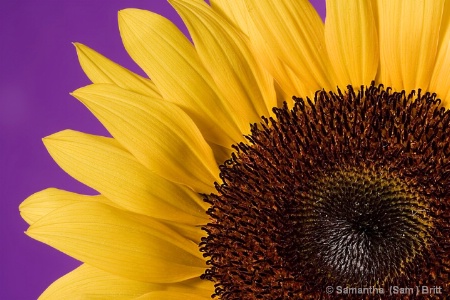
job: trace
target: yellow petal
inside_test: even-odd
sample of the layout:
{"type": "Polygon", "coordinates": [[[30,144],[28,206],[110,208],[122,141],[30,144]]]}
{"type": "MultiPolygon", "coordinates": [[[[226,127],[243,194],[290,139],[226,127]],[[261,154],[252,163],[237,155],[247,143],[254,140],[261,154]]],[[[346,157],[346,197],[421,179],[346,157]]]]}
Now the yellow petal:
{"type": "Polygon", "coordinates": [[[207,220],[206,219],[204,224],[196,225],[190,225],[172,222],[170,222],[162,220],[161,222],[178,233],[182,236],[192,241],[197,244],[199,244],[202,238],[206,236],[206,232],[205,231],[201,229],[207,222],[207,220]]]}
{"type": "Polygon", "coordinates": [[[100,84],[95,84],[77,90],[72,94],[78,99],[84,103],[105,126],[111,134],[145,166],[159,175],[172,181],[190,186],[197,192],[208,193],[214,191],[213,182],[219,180],[219,171],[215,161],[213,153],[195,124],[186,113],[174,104],[166,101],[147,97],[112,85],[100,84]]]}
{"type": "Polygon", "coordinates": [[[343,89],[349,84],[355,86],[366,85],[370,85],[371,81],[375,80],[379,59],[378,38],[377,39],[376,26],[371,1],[363,0],[350,1],[332,0],[326,2],[326,9],[327,13],[325,25],[325,38],[327,50],[331,63],[334,68],[338,85],[343,89]]]}
{"type": "Polygon", "coordinates": [[[242,135],[229,108],[216,92],[214,83],[210,75],[202,65],[198,56],[193,47],[184,35],[168,20],[151,12],[134,9],[129,9],[119,12],[119,27],[124,45],[131,57],[138,63],[154,82],[164,98],[180,106],[195,122],[199,127],[207,140],[229,148],[234,142],[242,140],[242,135]]]}
{"type": "Polygon", "coordinates": [[[214,80],[219,90],[223,93],[233,109],[233,113],[239,117],[241,131],[250,130],[249,123],[259,122],[262,115],[268,116],[269,112],[276,104],[276,98],[273,86],[273,80],[256,60],[248,44],[248,38],[238,31],[224,19],[210,8],[206,3],[190,0],[172,0],[171,3],[183,19],[188,28],[200,58],[214,80]]]}
{"type": "Polygon", "coordinates": [[[75,45],[81,67],[89,78],[94,83],[107,83],[114,84],[125,89],[126,89],[152,97],[158,98],[162,97],[155,85],[148,79],[138,75],[117,64],[90,48],[80,43],[75,43],[75,45]]]}
{"type": "Polygon", "coordinates": [[[84,264],[73,271],[60,278],[49,286],[38,300],[56,299],[54,300],[67,299],[109,299],[122,300],[135,298],[141,295],[145,295],[152,291],[165,291],[187,293],[191,292],[196,295],[207,297],[212,294],[214,290],[214,286],[212,282],[196,278],[176,283],[162,284],[141,282],[132,280],[114,275],[91,266],[87,264],[84,264]]]}
{"type": "Polygon", "coordinates": [[[49,152],[57,163],[69,174],[76,179],[95,189],[112,201],[125,209],[157,218],[192,224],[205,224],[204,203],[198,195],[189,189],[164,179],[145,168],[128,152],[123,149],[114,139],[95,136],[68,130],[51,135],[43,140],[49,152]]]}
{"type": "Polygon", "coordinates": [[[248,35],[248,26],[249,26],[248,22],[250,21],[249,16],[245,2],[246,1],[240,1],[218,0],[210,0],[211,7],[218,13],[224,17],[235,26],[241,30],[244,34],[248,35]]]}
{"type": "Polygon", "coordinates": [[[102,195],[93,196],[83,195],[53,188],[49,188],[36,193],[35,193],[22,202],[19,207],[21,215],[26,222],[31,225],[42,217],[46,215],[54,210],[69,204],[86,201],[90,201],[115,206],[115,204],[102,195]]]}
{"type": "Polygon", "coordinates": [[[283,98],[281,104],[285,101],[290,105],[294,104],[291,97],[295,96],[299,97],[314,96],[313,92],[309,87],[305,86],[304,82],[282,61],[275,55],[270,46],[263,38],[260,32],[258,32],[254,26],[249,26],[249,32],[253,45],[253,49],[261,62],[268,70],[276,80],[283,93],[283,98]]]}
{"type": "Polygon", "coordinates": [[[209,144],[214,153],[215,159],[218,165],[220,165],[224,163],[227,160],[231,158],[232,149],[227,148],[211,143],[209,144]]]}
{"type": "Polygon", "coordinates": [[[446,108],[450,108],[450,1],[446,1],[444,8],[444,12],[441,25],[440,34],[440,39],[438,52],[435,67],[431,79],[429,91],[437,93],[437,96],[442,99],[442,103],[446,108]]]}
{"type": "Polygon", "coordinates": [[[179,297],[174,299],[179,299],[184,300],[184,296],[191,297],[197,297],[194,299],[210,299],[215,289],[213,282],[205,280],[201,280],[200,278],[196,278],[177,283],[171,284],[160,284],[158,288],[135,299],[173,299],[172,297],[179,297]]]}
{"type": "MultiPolygon", "coordinates": [[[[210,300],[212,296],[200,296],[194,292],[195,293],[185,293],[173,291],[154,291],[156,292],[151,292],[142,296],[135,298],[135,300],[163,300],[161,299],[168,300],[210,300]]],[[[213,292],[212,290],[211,295],[213,292]]]]}
{"type": "Polygon", "coordinates": [[[178,299],[184,300],[183,296],[192,297],[197,297],[194,299],[210,299],[215,289],[213,282],[205,280],[201,280],[200,278],[195,278],[189,280],[177,283],[171,284],[159,284],[159,288],[134,299],[173,299],[169,297],[180,297],[178,299]]]}
{"type": "MultiPolygon", "coordinates": [[[[276,80],[275,86],[282,87],[282,101],[274,106],[282,105],[285,100],[288,104],[292,104],[292,96],[306,96],[307,94],[303,85],[293,71],[276,56],[256,28],[247,9],[245,1],[211,0],[211,5],[213,9],[249,37],[250,41],[250,47],[259,64],[262,64],[276,80]]],[[[268,114],[272,114],[271,110],[268,114]]]]}
{"type": "Polygon", "coordinates": [[[438,42],[441,19],[443,11],[444,0],[435,0],[431,1],[415,0],[404,1],[396,0],[378,0],[380,55],[380,68],[381,72],[380,77],[381,83],[392,87],[396,90],[428,89],[429,84],[435,62],[438,42]]]}
{"type": "Polygon", "coordinates": [[[326,50],[324,36],[323,24],[319,16],[308,0],[290,1],[252,0],[246,0],[251,16],[260,33],[277,57],[289,66],[297,75],[301,79],[312,95],[316,90],[324,88],[330,90],[335,88],[329,69],[329,62],[326,50]]]}
{"type": "Polygon", "coordinates": [[[429,90],[436,93],[438,97],[442,100],[442,103],[447,109],[450,108],[450,43],[447,43],[446,47],[442,47],[439,54],[433,74],[429,90]]]}
{"type": "Polygon", "coordinates": [[[131,299],[149,292],[153,290],[157,290],[160,285],[132,280],[114,275],[86,264],[84,264],[73,271],[60,278],[49,286],[40,297],[39,300],[43,300],[80,299],[107,299],[122,300],[131,299]]]}
{"type": "Polygon", "coordinates": [[[198,245],[182,237],[172,230],[158,222],[148,218],[143,220],[142,216],[127,212],[99,203],[76,203],[55,210],[39,220],[31,226],[26,233],[33,238],[49,245],[73,257],[97,268],[125,278],[146,282],[165,283],[177,282],[200,276],[206,268],[205,262],[198,250],[198,245]]]}
{"type": "Polygon", "coordinates": [[[292,103],[292,96],[296,96],[300,97],[309,96],[310,94],[296,74],[283,62],[277,57],[268,44],[261,35],[251,18],[244,0],[243,1],[212,0],[211,5],[214,10],[228,20],[247,35],[248,35],[251,42],[250,45],[252,51],[257,58],[259,64],[263,65],[276,80],[276,84],[282,89],[281,101],[277,105],[282,105],[285,100],[290,106],[292,103]]]}

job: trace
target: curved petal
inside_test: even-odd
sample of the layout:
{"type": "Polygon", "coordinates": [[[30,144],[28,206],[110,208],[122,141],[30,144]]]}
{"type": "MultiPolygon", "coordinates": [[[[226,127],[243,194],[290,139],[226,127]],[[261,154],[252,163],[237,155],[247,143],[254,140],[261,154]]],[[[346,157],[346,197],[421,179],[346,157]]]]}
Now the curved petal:
{"type": "Polygon", "coordinates": [[[147,293],[152,290],[156,290],[161,285],[132,280],[109,273],[86,264],[84,264],[71,272],[60,278],[49,286],[40,297],[39,300],[49,300],[72,299],[75,297],[78,299],[109,299],[122,300],[131,299],[147,293]]]}
{"type": "Polygon", "coordinates": [[[326,8],[327,14],[325,24],[325,38],[328,56],[335,71],[337,83],[343,89],[349,84],[354,86],[369,85],[375,78],[379,61],[379,54],[378,41],[374,16],[371,1],[363,0],[350,1],[332,0],[326,2],[326,8]]]}
{"type": "Polygon", "coordinates": [[[160,299],[169,300],[210,300],[212,296],[200,296],[194,292],[195,293],[187,293],[172,291],[155,291],[141,296],[134,299],[137,300],[162,300],[160,299]]]}
{"type": "Polygon", "coordinates": [[[56,299],[54,300],[67,299],[71,299],[75,297],[82,299],[130,299],[145,295],[152,291],[163,291],[187,293],[192,293],[199,296],[207,296],[212,294],[214,290],[214,283],[196,278],[177,283],[161,284],[150,283],[132,280],[109,273],[86,264],[84,264],[51,284],[40,297],[39,300],[56,299]]]}
{"type": "Polygon", "coordinates": [[[440,34],[440,39],[438,52],[435,67],[432,76],[429,90],[432,92],[436,92],[438,97],[442,99],[442,103],[446,108],[450,108],[450,1],[446,1],[444,8],[444,12],[441,25],[440,34]]]}
{"type": "Polygon", "coordinates": [[[204,204],[199,195],[187,188],[171,182],[151,172],[143,166],[128,152],[123,149],[114,139],[95,136],[73,131],[67,130],[51,135],[43,140],[49,152],[56,162],[69,174],[76,179],[95,189],[120,206],[131,211],[161,219],[192,224],[205,224],[204,204]]]}
{"type": "Polygon", "coordinates": [[[283,62],[275,55],[270,46],[261,35],[250,16],[245,1],[211,0],[211,6],[215,11],[244,32],[250,38],[250,46],[259,63],[264,66],[275,79],[277,84],[282,90],[281,101],[278,105],[282,104],[285,100],[290,106],[292,103],[292,96],[304,97],[310,95],[310,93],[295,73],[283,62]]]}
{"type": "Polygon", "coordinates": [[[119,27],[124,45],[130,55],[152,79],[165,99],[179,105],[195,122],[199,127],[207,140],[229,148],[233,143],[243,140],[242,135],[228,106],[215,91],[215,85],[210,75],[202,65],[195,50],[184,35],[168,20],[151,12],[134,9],[129,9],[119,12],[119,27]]]}
{"type": "Polygon", "coordinates": [[[114,84],[120,87],[155,98],[161,98],[161,95],[155,85],[148,79],[140,76],[126,69],[86,46],[79,43],[74,43],[80,64],[85,73],[93,83],[107,83],[114,84]]]}
{"type": "Polygon", "coordinates": [[[117,205],[102,195],[91,196],[74,193],[54,188],[49,188],[33,194],[23,201],[19,207],[20,213],[23,219],[30,225],[34,223],[44,216],[57,209],[64,206],[76,203],[89,201],[97,203],[101,203],[118,207],[117,205]]]}
{"type": "Polygon", "coordinates": [[[436,57],[437,48],[439,37],[439,31],[444,4],[445,0],[435,0],[431,1],[413,0],[408,1],[392,0],[379,0],[378,3],[380,54],[380,68],[381,72],[380,77],[381,83],[390,86],[396,90],[428,89],[436,57]]]}
{"type": "MultiPolygon", "coordinates": [[[[275,103],[275,106],[282,104],[285,100],[288,104],[292,104],[292,96],[298,96],[300,97],[308,95],[303,84],[294,72],[274,54],[270,47],[260,34],[249,14],[245,1],[210,0],[211,4],[214,11],[215,11],[248,36],[250,40],[250,47],[259,64],[263,65],[275,79],[277,84],[282,89],[282,101],[279,103],[275,103]]],[[[274,113],[270,110],[269,114],[274,113]]]]}
{"type": "Polygon", "coordinates": [[[278,58],[290,67],[304,83],[311,95],[317,90],[324,88],[328,90],[332,90],[336,87],[333,78],[328,66],[330,65],[326,51],[323,27],[323,23],[315,10],[307,0],[291,1],[251,0],[246,0],[247,5],[252,18],[261,35],[278,58]]]}
{"type": "Polygon", "coordinates": [[[84,103],[105,126],[111,134],[145,166],[159,175],[172,181],[187,185],[199,192],[207,193],[214,190],[213,183],[219,180],[219,171],[215,161],[213,153],[195,124],[186,113],[174,104],[163,100],[149,98],[120,88],[116,86],[103,84],[95,84],[77,90],[72,94],[78,99],[84,103]]]}
{"type": "Polygon", "coordinates": [[[198,277],[204,272],[206,265],[200,253],[196,244],[182,237],[172,230],[158,222],[149,218],[143,219],[142,216],[116,209],[100,203],[76,203],[55,210],[39,220],[31,226],[26,233],[33,238],[49,245],[73,257],[104,271],[133,280],[158,283],[171,283],[198,277]]]}
{"type": "Polygon", "coordinates": [[[233,113],[239,117],[241,131],[250,130],[249,123],[259,122],[262,115],[268,116],[270,111],[276,104],[276,98],[273,84],[273,80],[256,60],[248,44],[248,38],[239,32],[235,28],[203,2],[188,0],[172,0],[170,2],[181,16],[188,28],[200,58],[214,80],[218,89],[223,93],[233,109],[233,113]]]}
{"type": "Polygon", "coordinates": [[[250,21],[249,16],[245,2],[246,1],[241,1],[233,0],[235,1],[223,0],[210,0],[210,2],[212,9],[224,17],[235,26],[241,30],[244,34],[248,35],[248,26],[249,26],[248,22],[250,21]]]}
{"type": "Polygon", "coordinates": [[[134,299],[165,299],[179,299],[183,300],[190,297],[197,297],[193,299],[211,299],[211,296],[215,290],[214,283],[210,281],[199,279],[201,278],[195,278],[186,281],[174,284],[170,284],[160,285],[161,287],[134,299]],[[175,297],[177,298],[170,298],[175,297]]]}
{"type": "MultiPolygon", "coordinates": [[[[289,66],[279,59],[273,52],[270,45],[265,41],[260,32],[253,26],[249,26],[249,32],[252,42],[252,47],[261,62],[272,75],[283,92],[282,96],[284,100],[280,103],[286,101],[289,105],[293,105],[292,97],[295,96],[300,97],[313,96],[314,95],[313,90],[306,86],[302,80],[291,70],[289,66]]],[[[250,22],[249,24],[251,25],[254,23],[250,22]]]]}
{"type": "Polygon", "coordinates": [[[431,92],[435,92],[442,101],[442,103],[447,109],[450,108],[450,42],[445,47],[441,48],[440,51],[433,74],[429,89],[431,92]]]}
{"type": "Polygon", "coordinates": [[[214,153],[214,156],[217,164],[219,165],[223,164],[226,160],[230,159],[232,151],[231,149],[227,148],[214,144],[210,143],[212,144],[209,144],[214,153]]]}
{"type": "Polygon", "coordinates": [[[182,236],[192,241],[197,244],[199,244],[201,240],[201,238],[205,237],[206,233],[202,228],[207,222],[207,220],[206,219],[204,224],[195,225],[191,225],[179,223],[177,223],[169,221],[169,222],[162,220],[161,222],[178,233],[182,236]]]}

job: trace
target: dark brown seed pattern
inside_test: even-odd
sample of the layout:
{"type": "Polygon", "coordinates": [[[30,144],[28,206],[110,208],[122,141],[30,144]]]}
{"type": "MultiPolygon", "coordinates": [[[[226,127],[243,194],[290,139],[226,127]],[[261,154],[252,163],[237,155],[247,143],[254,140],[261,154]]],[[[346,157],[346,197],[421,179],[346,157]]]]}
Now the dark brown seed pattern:
{"type": "MultiPolygon", "coordinates": [[[[443,294],[432,296],[436,299],[445,299],[450,289],[450,112],[441,106],[435,94],[416,92],[396,92],[373,85],[355,91],[350,85],[344,93],[317,91],[314,101],[294,98],[294,107],[274,108],[275,118],[263,118],[261,124],[254,124],[248,142],[235,145],[233,156],[220,167],[222,184],[216,184],[217,193],[205,196],[205,200],[212,205],[208,212],[211,221],[204,228],[207,234],[199,246],[208,260],[209,268],[202,277],[215,282],[214,298],[228,299],[384,299],[389,292],[389,286],[410,287],[420,286],[441,287],[443,294]],[[349,295],[327,294],[326,286],[379,288],[373,295],[349,295]],[[384,288],[385,295],[379,294],[380,288],[384,288]]],[[[393,299],[412,299],[416,296],[399,296],[393,299]]]]}

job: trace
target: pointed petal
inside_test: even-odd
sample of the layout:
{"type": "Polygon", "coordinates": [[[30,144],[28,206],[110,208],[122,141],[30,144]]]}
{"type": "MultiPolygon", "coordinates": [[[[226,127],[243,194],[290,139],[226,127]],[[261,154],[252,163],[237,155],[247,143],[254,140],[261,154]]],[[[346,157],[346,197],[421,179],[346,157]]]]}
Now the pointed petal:
{"type": "Polygon", "coordinates": [[[246,1],[240,1],[218,0],[210,0],[211,8],[225,18],[235,26],[241,30],[244,34],[248,35],[248,22],[250,21],[249,16],[245,2],[246,1]]]}
{"type": "Polygon", "coordinates": [[[293,96],[302,97],[310,96],[314,95],[313,91],[308,87],[304,83],[288,66],[275,55],[270,46],[263,38],[260,32],[258,32],[254,26],[249,26],[249,32],[253,45],[253,50],[259,58],[259,60],[272,75],[283,92],[283,100],[281,103],[285,101],[290,105],[293,103],[292,98],[293,96]]]}
{"type": "Polygon", "coordinates": [[[276,85],[280,86],[283,93],[281,104],[285,101],[290,105],[292,104],[292,96],[303,97],[309,95],[309,91],[304,86],[304,85],[295,73],[283,62],[278,58],[261,35],[250,16],[245,1],[212,0],[211,5],[214,10],[228,20],[237,27],[244,31],[251,41],[250,46],[259,64],[263,65],[276,80],[276,85]]]}
{"type": "MultiPolygon", "coordinates": [[[[142,296],[135,298],[135,300],[162,300],[160,299],[169,300],[210,300],[212,295],[207,296],[201,296],[197,294],[196,294],[194,290],[193,293],[187,293],[171,291],[154,291],[156,292],[151,292],[142,296]]],[[[211,294],[214,292],[212,290],[211,294]]]]}
{"type": "Polygon", "coordinates": [[[224,19],[210,8],[206,3],[193,0],[172,0],[171,3],[183,19],[189,30],[201,60],[213,78],[219,90],[225,95],[233,110],[235,115],[239,116],[241,131],[249,129],[249,123],[259,122],[262,115],[268,115],[271,108],[276,105],[276,98],[272,79],[256,60],[248,45],[249,40],[224,19]]]}
{"type": "Polygon", "coordinates": [[[366,0],[346,1],[332,0],[326,2],[326,7],[327,14],[325,24],[325,38],[327,50],[331,63],[334,68],[338,84],[341,88],[345,88],[349,84],[354,86],[369,85],[375,78],[379,60],[378,40],[376,30],[376,25],[371,2],[366,0]]]}
{"type": "Polygon", "coordinates": [[[167,227],[149,218],[143,220],[142,216],[116,209],[100,203],[75,203],[56,210],[42,218],[31,226],[26,233],[30,236],[55,248],[75,258],[107,272],[130,279],[147,282],[164,283],[177,282],[200,276],[204,271],[206,267],[205,261],[198,250],[197,244],[185,239],[167,227]]]}
{"type": "Polygon", "coordinates": [[[110,60],[85,45],[76,42],[75,45],[81,67],[89,78],[94,83],[107,83],[114,84],[120,87],[155,98],[160,98],[161,96],[155,85],[148,79],[138,75],[132,72],[110,60]]]}
{"type": "Polygon", "coordinates": [[[195,299],[211,299],[211,296],[215,290],[214,283],[210,281],[199,279],[201,278],[196,278],[177,283],[171,284],[160,285],[159,289],[154,289],[153,291],[136,298],[141,300],[146,299],[179,299],[183,300],[190,297],[197,297],[195,299]]]}
{"type": "Polygon", "coordinates": [[[204,204],[198,194],[187,188],[166,180],[150,171],[143,166],[128,152],[123,149],[114,139],[95,136],[67,130],[51,135],[43,140],[49,152],[57,163],[69,174],[76,179],[95,189],[120,206],[134,212],[166,220],[191,224],[203,224],[205,220],[204,204]]]}
{"type": "MultiPolygon", "coordinates": [[[[250,47],[259,64],[261,64],[276,80],[275,86],[282,87],[283,97],[281,104],[285,101],[292,104],[292,96],[306,96],[307,94],[303,85],[293,71],[276,56],[267,43],[261,36],[249,14],[245,1],[211,0],[211,5],[214,11],[218,13],[248,36],[250,40],[250,47]]],[[[279,104],[275,102],[275,107],[279,104]]],[[[271,109],[269,114],[272,114],[271,109]]]]}
{"type": "Polygon", "coordinates": [[[429,1],[415,0],[408,1],[390,0],[378,0],[380,55],[381,72],[380,77],[381,82],[386,85],[392,87],[396,90],[428,89],[433,68],[435,64],[436,55],[439,36],[439,31],[443,10],[444,0],[429,1]]]}
{"type": "Polygon", "coordinates": [[[162,221],[161,222],[178,233],[182,236],[192,241],[197,244],[199,244],[202,238],[206,236],[206,232],[201,228],[208,222],[205,219],[205,223],[200,225],[190,225],[172,222],[162,221]]]}
{"type": "Polygon", "coordinates": [[[429,91],[437,93],[438,98],[441,98],[443,104],[446,108],[450,108],[450,1],[446,1],[444,8],[444,12],[441,25],[440,34],[440,39],[438,52],[435,67],[433,71],[432,77],[430,85],[429,91]]]}
{"type": "Polygon", "coordinates": [[[49,300],[72,299],[75,297],[78,299],[109,299],[122,300],[131,299],[147,293],[156,289],[160,285],[132,280],[114,275],[86,264],[84,264],[73,271],[60,278],[49,286],[40,297],[39,300],[49,300]]]}
{"type": "Polygon", "coordinates": [[[437,93],[438,98],[442,99],[442,103],[446,108],[450,108],[450,43],[447,43],[446,47],[442,47],[439,54],[433,74],[430,85],[429,91],[437,93]]]}
{"type": "Polygon", "coordinates": [[[49,286],[40,297],[39,300],[56,299],[54,300],[78,298],[76,299],[105,299],[126,300],[135,298],[147,294],[151,291],[165,291],[187,293],[191,292],[200,296],[208,296],[212,294],[214,290],[214,283],[197,278],[175,283],[164,284],[150,283],[131,280],[123,277],[117,276],[96,268],[87,264],[84,264],[73,271],[60,278],[49,286]]]}
{"type": "Polygon", "coordinates": [[[219,165],[223,164],[223,163],[231,157],[232,149],[227,148],[214,144],[210,143],[210,146],[214,153],[214,156],[217,163],[219,165]]]}
{"type": "Polygon", "coordinates": [[[84,202],[88,201],[107,204],[115,207],[114,203],[102,195],[92,196],[79,194],[53,188],[49,188],[36,193],[35,193],[22,202],[19,207],[22,218],[30,225],[34,223],[41,218],[54,210],[64,206],[79,202],[84,202]]]}
{"type": "Polygon", "coordinates": [[[72,94],[78,99],[84,103],[105,126],[111,134],[145,166],[159,175],[172,181],[189,186],[198,192],[208,193],[214,190],[213,183],[219,180],[219,171],[212,152],[196,125],[185,112],[174,104],[160,99],[150,98],[111,85],[95,84],[77,90],[72,94]]]}
{"type": "Polygon", "coordinates": [[[207,140],[229,148],[234,142],[242,140],[241,133],[228,107],[215,90],[215,85],[210,75],[202,65],[196,51],[184,35],[168,20],[151,12],[134,9],[128,9],[119,12],[119,27],[124,45],[130,55],[143,69],[150,77],[156,85],[164,98],[180,106],[195,122],[199,127],[207,140]]]}
{"type": "Polygon", "coordinates": [[[324,37],[323,24],[319,16],[308,0],[291,1],[251,0],[246,0],[251,16],[260,33],[277,57],[289,66],[299,77],[312,94],[317,90],[324,88],[330,90],[335,88],[329,69],[329,62],[326,50],[324,37]]]}

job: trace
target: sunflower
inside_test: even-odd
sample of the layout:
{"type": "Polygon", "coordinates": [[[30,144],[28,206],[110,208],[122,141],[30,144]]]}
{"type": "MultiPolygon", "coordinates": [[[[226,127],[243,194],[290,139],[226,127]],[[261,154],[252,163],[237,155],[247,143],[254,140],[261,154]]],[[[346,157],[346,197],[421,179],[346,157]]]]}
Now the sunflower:
{"type": "Polygon", "coordinates": [[[389,291],[389,286],[406,287],[426,286],[438,299],[450,291],[450,112],[450,3],[443,1],[328,1],[325,25],[308,1],[281,1],[259,0],[231,1],[211,0],[211,6],[199,0],[170,0],[189,29],[193,44],[169,21],[155,13],[131,8],[119,12],[119,28],[126,50],[151,79],[144,78],[125,69],[86,46],[75,43],[81,66],[93,84],[72,92],[105,126],[113,138],[65,130],[43,139],[51,156],[69,175],[100,192],[94,197],[52,188],[31,195],[20,207],[23,218],[30,224],[27,234],[81,261],[83,265],[56,281],[42,294],[41,299],[132,299],[319,299],[344,297],[342,288],[363,292],[353,297],[378,298],[389,291]]]}

